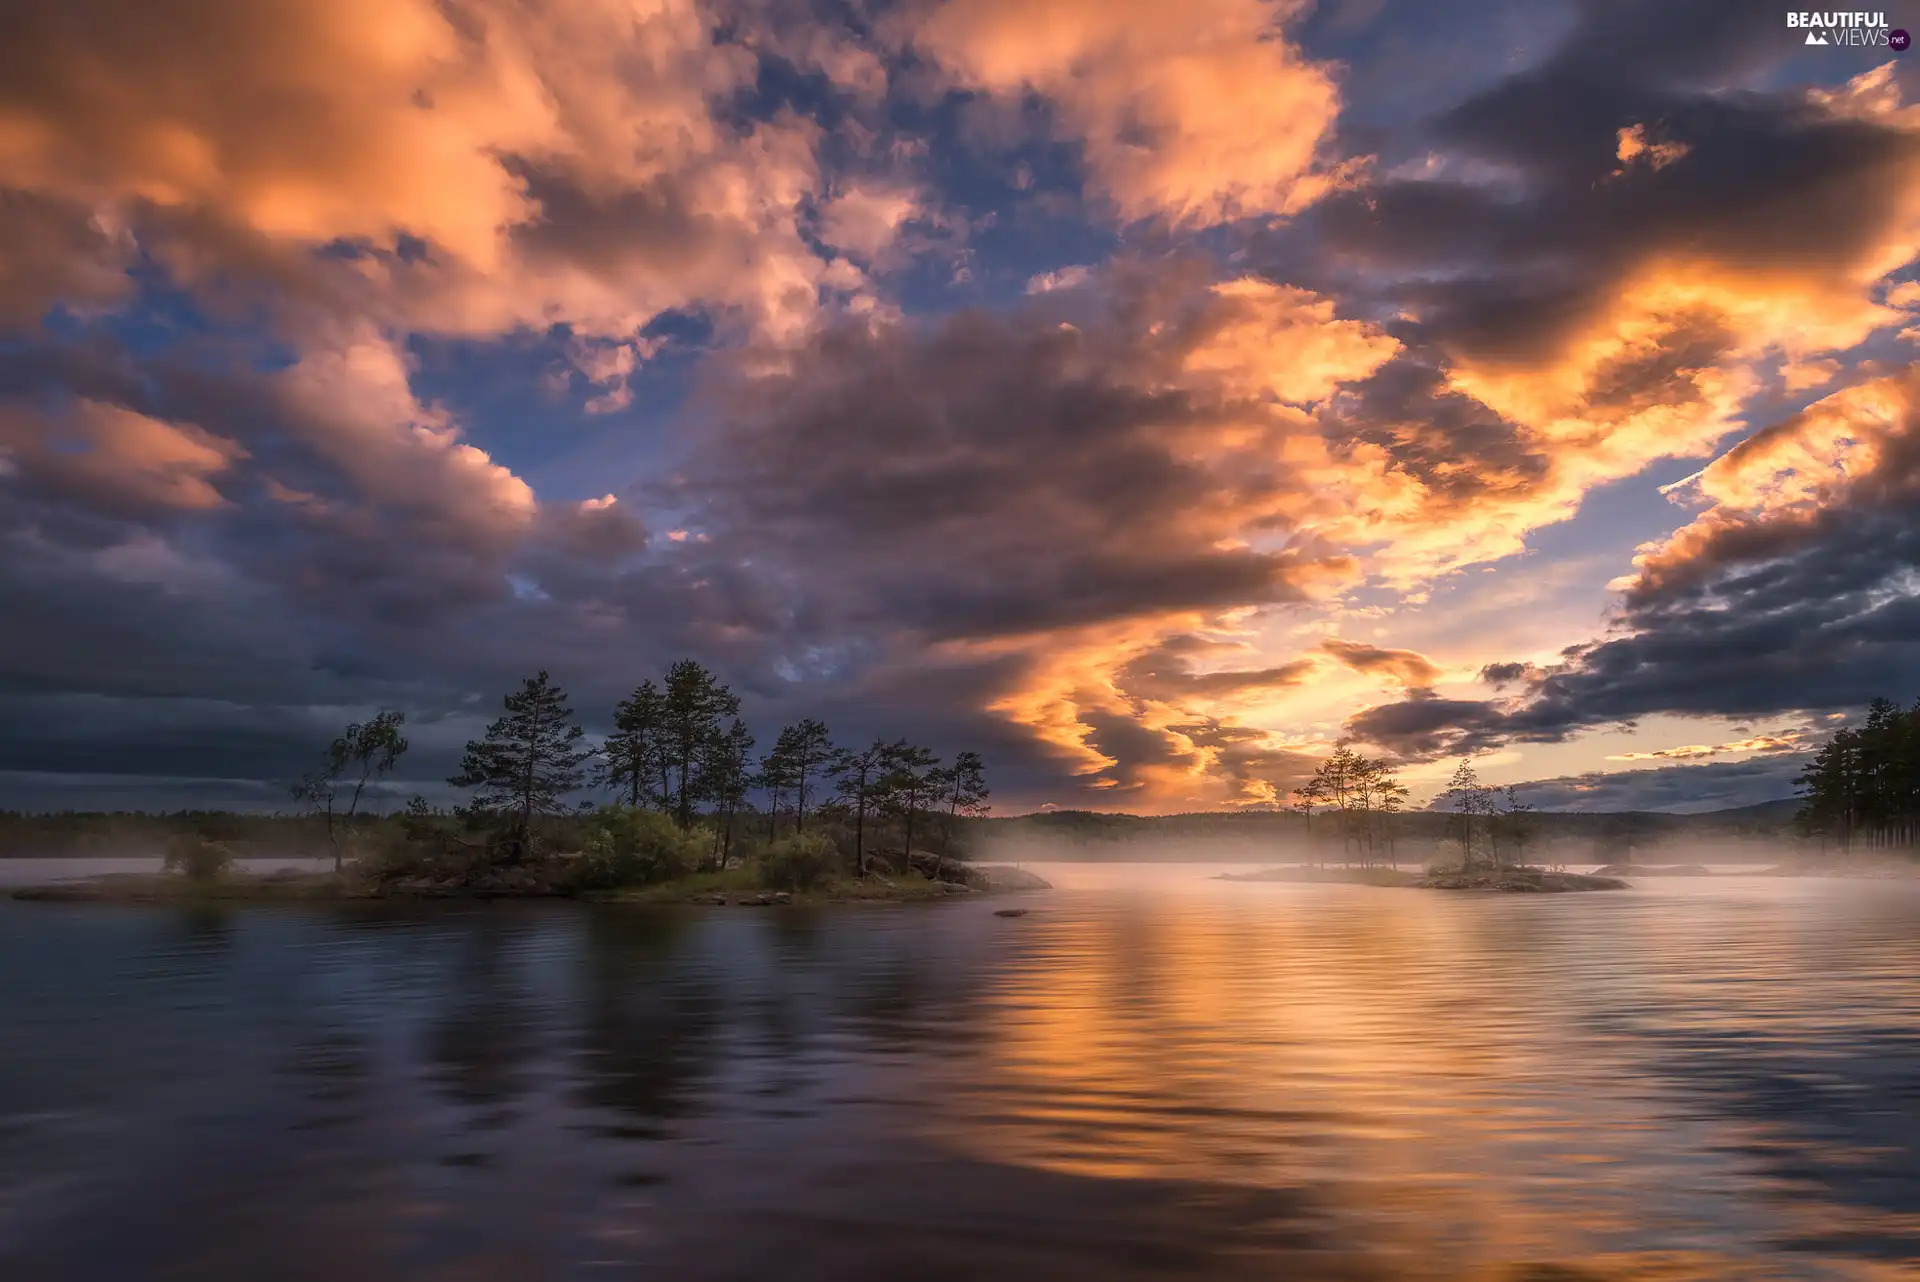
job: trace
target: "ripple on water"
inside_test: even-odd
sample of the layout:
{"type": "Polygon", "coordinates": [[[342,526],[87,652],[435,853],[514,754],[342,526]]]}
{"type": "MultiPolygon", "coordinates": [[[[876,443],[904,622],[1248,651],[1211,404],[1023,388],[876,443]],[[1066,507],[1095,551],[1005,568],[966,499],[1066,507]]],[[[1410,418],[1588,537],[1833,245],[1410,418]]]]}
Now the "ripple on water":
{"type": "Polygon", "coordinates": [[[206,913],[0,905],[0,1276],[55,1280],[162,1273],[199,1278],[552,1278],[646,1271],[680,1277],[1711,1278],[1911,1276],[1920,1246],[1920,888],[1719,878],[1599,896],[1514,901],[1345,886],[1205,883],[1189,873],[1100,870],[1106,884],[1045,894],[1015,931],[982,906],[760,915],[511,906],[450,911],[347,907],[206,913]]]}

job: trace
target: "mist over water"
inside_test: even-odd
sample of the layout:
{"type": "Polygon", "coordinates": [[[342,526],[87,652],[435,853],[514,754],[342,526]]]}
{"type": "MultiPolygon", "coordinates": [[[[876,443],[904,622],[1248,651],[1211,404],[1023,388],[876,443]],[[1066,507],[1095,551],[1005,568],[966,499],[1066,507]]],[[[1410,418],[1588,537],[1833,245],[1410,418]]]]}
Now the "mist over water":
{"type": "Polygon", "coordinates": [[[1019,900],[1028,917],[996,918],[1001,901],[807,911],[593,909],[570,905],[189,909],[0,903],[0,1276],[41,1279],[1004,1278],[1863,1278],[1912,1276],[1920,1243],[1920,883],[1732,877],[1651,881],[1615,894],[1497,897],[1342,886],[1218,883],[1206,865],[1038,865],[1059,890],[1019,900]]]}

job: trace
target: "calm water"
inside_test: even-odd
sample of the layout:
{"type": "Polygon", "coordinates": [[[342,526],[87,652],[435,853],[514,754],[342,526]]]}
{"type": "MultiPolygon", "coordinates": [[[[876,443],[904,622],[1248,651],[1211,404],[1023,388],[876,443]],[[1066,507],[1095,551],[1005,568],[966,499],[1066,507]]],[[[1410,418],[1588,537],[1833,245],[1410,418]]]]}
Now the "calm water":
{"type": "Polygon", "coordinates": [[[1197,869],[1043,868],[1063,889],[1026,899],[1027,918],[995,918],[996,901],[810,912],[741,909],[591,910],[571,906],[190,910],[0,902],[0,1278],[234,1280],[809,1279],[1462,1278],[1911,1278],[1920,1253],[1920,885],[1732,879],[1654,883],[1622,895],[1496,899],[1362,888],[1208,883],[1197,869]]]}

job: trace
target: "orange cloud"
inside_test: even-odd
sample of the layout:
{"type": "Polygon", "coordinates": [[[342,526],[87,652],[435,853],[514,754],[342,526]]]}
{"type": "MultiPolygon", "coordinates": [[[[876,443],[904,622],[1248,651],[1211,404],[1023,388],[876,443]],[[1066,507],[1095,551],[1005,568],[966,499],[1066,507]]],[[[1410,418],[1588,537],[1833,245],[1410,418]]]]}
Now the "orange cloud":
{"type": "Polygon", "coordinates": [[[1410,650],[1388,649],[1366,644],[1331,638],[1322,642],[1321,649],[1357,672],[1384,674],[1409,689],[1426,689],[1432,687],[1439,677],[1439,669],[1424,656],[1410,650]]]}
{"type": "Polygon", "coordinates": [[[1784,731],[1774,735],[1760,735],[1737,741],[1714,745],[1688,745],[1662,750],[1611,755],[1605,759],[1612,761],[1631,761],[1661,759],[1688,760],[1732,753],[1753,752],[1781,752],[1796,751],[1803,747],[1804,733],[1784,731]]]}
{"type": "Polygon", "coordinates": [[[215,481],[248,453],[238,443],[212,434],[192,424],[166,421],[114,405],[82,399],[58,416],[37,413],[20,406],[0,407],[0,459],[11,462],[11,470],[51,486],[77,491],[104,504],[191,511],[219,508],[227,504],[215,481]]]}
{"type": "Polygon", "coordinates": [[[1038,6],[1021,0],[946,0],[911,32],[914,46],[949,70],[964,85],[1002,96],[1036,92],[1052,100],[1063,130],[1081,142],[1091,179],[1113,199],[1123,219],[1160,218],[1177,225],[1204,225],[1252,215],[1291,212],[1309,203],[1342,178],[1315,165],[1339,110],[1338,91],[1326,68],[1307,62],[1277,28],[1291,10],[1257,0],[1201,0],[1176,7],[1150,0],[1060,0],[1038,6]]]}
{"type": "Polygon", "coordinates": [[[1894,448],[1912,440],[1916,374],[1911,372],[1846,388],[1813,404],[1799,415],[1749,438],[1696,474],[1678,493],[1706,504],[1706,510],[1666,539],[1643,546],[1634,560],[1636,573],[1614,585],[1627,590],[1648,591],[1685,580],[1711,560],[1710,549],[1729,537],[1809,523],[1823,512],[1850,503],[1858,487],[1870,481],[1894,448]]]}
{"type": "Polygon", "coordinates": [[[31,4],[0,56],[0,185],[140,230],[150,249],[190,281],[226,279],[235,265],[272,274],[310,303],[424,330],[481,334],[566,321],[580,332],[623,338],[664,310],[704,305],[761,333],[790,337],[810,321],[824,264],[799,234],[799,202],[817,186],[816,126],[787,115],[742,131],[719,119],[713,103],[753,81],[759,63],[747,49],[715,40],[717,17],[692,0],[666,0],[637,9],[621,0],[558,0],[531,8],[504,0],[344,0],[337,4],[224,0],[165,15],[112,0],[31,4]],[[339,242],[363,247],[360,256],[317,263],[310,250],[339,242]]]}

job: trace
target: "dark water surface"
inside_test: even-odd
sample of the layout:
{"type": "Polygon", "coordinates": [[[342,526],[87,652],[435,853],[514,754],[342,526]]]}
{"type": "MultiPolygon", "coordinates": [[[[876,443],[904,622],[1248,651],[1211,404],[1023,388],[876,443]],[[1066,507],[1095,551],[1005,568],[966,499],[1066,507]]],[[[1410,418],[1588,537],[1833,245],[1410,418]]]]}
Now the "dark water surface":
{"type": "Polygon", "coordinates": [[[999,901],[823,910],[596,910],[570,906],[189,910],[0,902],[0,1278],[29,1280],[746,1279],[1363,1278],[1912,1278],[1920,1253],[1920,885],[1737,878],[1649,883],[1628,894],[1503,899],[1349,887],[1209,884],[1198,869],[1042,870],[1068,888],[1026,899],[1027,918],[994,917],[999,901]]]}

